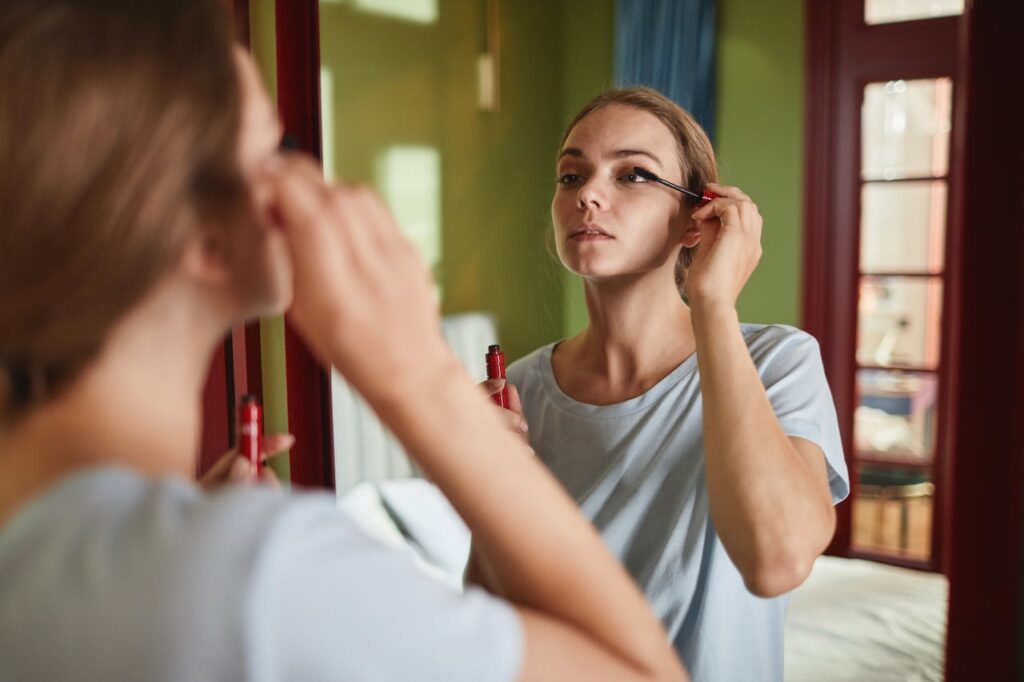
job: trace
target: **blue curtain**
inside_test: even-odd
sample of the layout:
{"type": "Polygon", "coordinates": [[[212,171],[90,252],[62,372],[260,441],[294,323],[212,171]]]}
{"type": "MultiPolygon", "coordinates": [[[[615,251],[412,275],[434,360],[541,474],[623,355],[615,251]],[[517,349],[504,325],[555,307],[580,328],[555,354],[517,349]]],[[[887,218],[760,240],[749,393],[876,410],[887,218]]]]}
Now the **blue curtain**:
{"type": "Polygon", "coordinates": [[[614,73],[617,86],[646,85],[658,89],[693,114],[714,141],[715,95],[715,0],[616,0],[614,73]]]}

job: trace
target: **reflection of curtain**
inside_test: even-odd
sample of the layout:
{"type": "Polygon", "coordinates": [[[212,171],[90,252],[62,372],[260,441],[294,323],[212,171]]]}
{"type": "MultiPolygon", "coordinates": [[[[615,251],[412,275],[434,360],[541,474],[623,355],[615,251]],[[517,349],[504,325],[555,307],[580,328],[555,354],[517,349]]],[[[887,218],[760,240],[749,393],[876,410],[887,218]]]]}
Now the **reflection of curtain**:
{"type": "Polygon", "coordinates": [[[713,139],[715,107],[715,0],[617,0],[615,23],[615,80],[618,86],[646,85],[656,88],[691,112],[713,139]]]}

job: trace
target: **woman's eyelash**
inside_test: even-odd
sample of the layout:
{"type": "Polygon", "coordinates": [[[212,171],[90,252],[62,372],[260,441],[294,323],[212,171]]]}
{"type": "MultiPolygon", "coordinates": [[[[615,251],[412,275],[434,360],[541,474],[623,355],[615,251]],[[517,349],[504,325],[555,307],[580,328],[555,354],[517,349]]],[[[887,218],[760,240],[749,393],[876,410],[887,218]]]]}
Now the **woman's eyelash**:
{"type": "MultiPolygon", "coordinates": [[[[632,184],[641,184],[649,182],[648,179],[640,175],[631,168],[627,172],[623,173],[620,177],[628,180],[632,184]]],[[[646,170],[641,168],[640,168],[642,170],[646,170]]]]}
{"type": "MultiPolygon", "coordinates": [[[[617,176],[617,179],[624,181],[627,184],[643,184],[649,181],[634,172],[630,171],[617,176]]],[[[571,173],[563,173],[557,176],[557,183],[561,185],[570,185],[578,183],[582,179],[579,174],[571,173]]]]}

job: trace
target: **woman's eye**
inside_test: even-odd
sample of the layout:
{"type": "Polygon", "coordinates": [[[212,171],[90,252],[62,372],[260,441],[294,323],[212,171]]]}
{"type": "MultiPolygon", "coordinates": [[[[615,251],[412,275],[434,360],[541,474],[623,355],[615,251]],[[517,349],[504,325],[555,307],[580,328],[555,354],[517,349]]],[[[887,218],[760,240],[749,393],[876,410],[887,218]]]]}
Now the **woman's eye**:
{"type": "Polygon", "coordinates": [[[635,173],[630,172],[619,177],[627,183],[634,184],[641,184],[647,182],[647,180],[635,173]]]}
{"type": "Polygon", "coordinates": [[[562,185],[569,185],[576,184],[580,180],[580,176],[575,174],[567,173],[559,176],[557,182],[562,185]]]}

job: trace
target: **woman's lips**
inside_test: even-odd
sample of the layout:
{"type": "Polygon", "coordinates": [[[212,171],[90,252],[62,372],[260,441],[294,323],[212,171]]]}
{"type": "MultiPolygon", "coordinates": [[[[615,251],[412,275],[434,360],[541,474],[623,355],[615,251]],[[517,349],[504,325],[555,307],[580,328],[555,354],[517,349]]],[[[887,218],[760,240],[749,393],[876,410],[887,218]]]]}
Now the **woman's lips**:
{"type": "Polygon", "coordinates": [[[570,240],[581,241],[591,241],[610,240],[615,238],[598,225],[582,225],[568,236],[570,240]]]}

